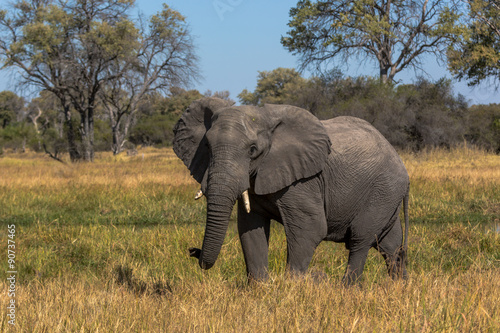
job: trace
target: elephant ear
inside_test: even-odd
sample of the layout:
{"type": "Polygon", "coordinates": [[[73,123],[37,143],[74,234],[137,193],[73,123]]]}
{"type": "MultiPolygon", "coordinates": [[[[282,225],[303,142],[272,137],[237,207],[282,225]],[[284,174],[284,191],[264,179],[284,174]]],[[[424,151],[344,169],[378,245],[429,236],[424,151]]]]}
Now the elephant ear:
{"type": "Polygon", "coordinates": [[[299,179],[311,177],[322,171],[327,161],[330,150],[331,143],[325,128],[317,118],[306,110],[297,107],[289,106],[265,105],[264,108],[268,110],[273,120],[274,128],[271,137],[271,146],[269,152],[260,163],[256,174],[254,190],[256,194],[262,195],[276,192],[290,185],[299,179]]]}
{"type": "Polygon", "coordinates": [[[205,135],[212,124],[212,117],[215,111],[222,108],[231,106],[233,104],[223,99],[207,97],[195,101],[191,103],[174,127],[173,149],[175,153],[184,163],[187,166],[195,180],[202,184],[209,162],[209,152],[207,140],[205,135]]]}

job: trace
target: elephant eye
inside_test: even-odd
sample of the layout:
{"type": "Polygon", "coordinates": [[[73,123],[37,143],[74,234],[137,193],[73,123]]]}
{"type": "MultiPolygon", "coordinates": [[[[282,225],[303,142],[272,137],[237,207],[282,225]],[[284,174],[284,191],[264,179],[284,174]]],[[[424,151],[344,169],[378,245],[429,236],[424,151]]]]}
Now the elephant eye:
{"type": "Polygon", "coordinates": [[[253,157],[257,152],[258,149],[257,148],[255,145],[253,145],[250,147],[249,154],[249,155],[253,157]]]}

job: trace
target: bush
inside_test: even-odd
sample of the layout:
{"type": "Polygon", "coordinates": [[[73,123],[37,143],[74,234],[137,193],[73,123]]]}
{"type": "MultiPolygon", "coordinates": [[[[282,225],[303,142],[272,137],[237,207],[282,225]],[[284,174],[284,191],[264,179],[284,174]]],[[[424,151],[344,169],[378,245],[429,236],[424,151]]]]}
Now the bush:
{"type": "Polygon", "coordinates": [[[37,137],[36,132],[32,126],[30,126],[23,122],[12,123],[4,128],[0,128],[0,150],[12,150],[16,152],[24,152],[27,147],[29,147],[28,143],[32,143],[37,137]]]}
{"type": "Polygon", "coordinates": [[[129,139],[130,142],[136,145],[161,147],[170,146],[173,139],[173,127],[178,119],[178,115],[170,114],[164,115],[160,114],[150,116],[141,118],[131,132],[129,139]]]}

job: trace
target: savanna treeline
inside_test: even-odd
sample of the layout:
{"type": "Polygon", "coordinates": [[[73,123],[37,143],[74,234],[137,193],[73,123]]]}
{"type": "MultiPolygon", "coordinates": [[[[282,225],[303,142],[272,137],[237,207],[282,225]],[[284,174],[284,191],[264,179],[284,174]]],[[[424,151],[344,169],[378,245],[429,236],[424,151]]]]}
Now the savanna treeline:
{"type": "Polygon", "coordinates": [[[272,71],[259,71],[257,87],[254,92],[244,91],[237,96],[243,104],[260,105],[266,103],[278,103],[295,105],[309,110],[319,118],[324,119],[346,115],[358,117],[366,120],[376,127],[394,146],[403,149],[420,150],[425,147],[450,147],[465,142],[495,152],[500,152],[500,104],[470,106],[464,95],[454,95],[451,80],[443,78],[433,82],[421,77],[411,84],[401,84],[383,83],[377,78],[361,76],[356,78],[346,77],[336,70],[321,76],[314,76],[305,80],[295,69],[279,68],[272,71]]]}
{"type": "MultiPolygon", "coordinates": [[[[79,126],[78,112],[71,108],[71,126],[68,126],[65,116],[57,100],[50,92],[44,91],[30,102],[10,91],[1,91],[0,96],[0,153],[9,151],[18,152],[24,152],[28,149],[38,152],[46,152],[56,159],[69,152],[66,132],[70,129],[75,140],[75,146],[78,151],[83,150],[83,140],[79,126]]],[[[157,93],[148,94],[140,100],[131,120],[127,135],[123,137],[120,149],[116,149],[115,139],[111,123],[112,119],[103,104],[98,103],[95,109],[93,147],[93,151],[112,151],[116,154],[125,151],[135,153],[136,147],[141,146],[148,146],[161,147],[170,146],[173,136],[172,128],[186,107],[194,100],[207,96],[229,99],[228,91],[216,92],[207,91],[202,94],[196,90],[188,90],[177,87],[171,87],[167,96],[157,93]]]]}
{"type": "MultiPolygon", "coordinates": [[[[421,150],[425,147],[451,147],[464,142],[496,153],[500,152],[500,104],[470,106],[464,96],[454,94],[451,81],[443,78],[434,82],[421,78],[411,84],[385,84],[372,77],[345,77],[336,71],[324,76],[315,76],[305,80],[295,69],[279,68],[269,72],[259,72],[258,85],[252,93],[244,89],[238,96],[240,103],[258,105],[266,103],[291,104],[307,109],[321,119],[344,115],[356,116],[370,122],[395,146],[401,149],[421,150]]],[[[9,91],[0,92],[0,146],[5,151],[45,150],[58,158],[68,150],[64,134],[66,123],[56,99],[46,91],[29,102],[9,91]]],[[[172,87],[168,95],[150,94],[140,101],[137,112],[121,150],[134,151],[137,146],[149,146],[162,147],[171,145],[173,126],[180,115],[192,101],[207,95],[229,99],[228,92],[206,92],[202,94],[198,91],[172,87]]],[[[97,105],[94,121],[94,150],[99,151],[110,151],[114,144],[109,115],[103,105],[97,105]]],[[[78,146],[82,144],[78,123],[77,111],[73,110],[73,133],[78,146]]]]}
{"type": "MultiPolygon", "coordinates": [[[[111,150],[115,154],[139,146],[169,146],[172,138],[172,126],[190,102],[205,95],[229,99],[228,91],[203,93],[189,88],[201,77],[194,42],[185,16],[165,4],[156,15],[146,17],[138,12],[134,0],[17,0],[0,7],[0,61],[3,69],[9,69],[24,98],[11,91],[0,92],[0,151],[44,151],[56,160],[66,153],[71,161],[93,161],[95,151],[111,150]]],[[[394,76],[409,68],[425,73],[427,59],[442,58],[453,76],[474,86],[489,77],[498,84],[500,76],[500,6],[498,0],[427,0],[411,1],[357,0],[353,1],[299,1],[290,10],[289,30],[280,43],[299,59],[299,68],[316,74],[306,78],[295,69],[283,68],[258,73],[257,88],[252,92],[245,89],[237,96],[241,104],[285,103],[303,107],[322,119],[343,115],[351,115],[367,120],[383,133],[393,145],[403,149],[419,150],[428,146],[450,147],[465,142],[500,153],[500,105],[471,105],[466,97],[454,94],[451,80],[441,79],[434,81],[421,77],[410,83],[397,81],[394,76]],[[381,75],[377,78],[369,76],[348,77],[331,65],[354,61],[371,62],[381,75]]]]}

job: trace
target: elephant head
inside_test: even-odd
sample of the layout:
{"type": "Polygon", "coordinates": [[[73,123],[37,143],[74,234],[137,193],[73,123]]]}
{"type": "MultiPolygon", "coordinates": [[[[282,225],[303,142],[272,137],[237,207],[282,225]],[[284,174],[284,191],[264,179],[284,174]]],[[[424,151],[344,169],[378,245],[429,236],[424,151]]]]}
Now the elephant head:
{"type": "Polygon", "coordinates": [[[192,176],[201,184],[201,188],[207,199],[207,214],[205,234],[201,253],[194,254],[199,260],[200,266],[205,269],[212,267],[220,251],[227,229],[232,208],[239,197],[247,190],[258,195],[274,193],[290,185],[297,180],[313,176],[321,172],[326,163],[330,150],[330,141],[325,129],[319,120],[306,110],[291,106],[281,105],[267,105],[263,107],[245,106],[232,106],[226,101],[215,98],[204,98],[191,103],[174,128],[173,150],[190,170],[192,176]]]}

